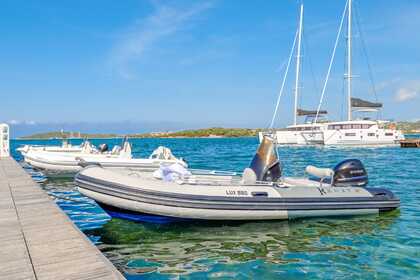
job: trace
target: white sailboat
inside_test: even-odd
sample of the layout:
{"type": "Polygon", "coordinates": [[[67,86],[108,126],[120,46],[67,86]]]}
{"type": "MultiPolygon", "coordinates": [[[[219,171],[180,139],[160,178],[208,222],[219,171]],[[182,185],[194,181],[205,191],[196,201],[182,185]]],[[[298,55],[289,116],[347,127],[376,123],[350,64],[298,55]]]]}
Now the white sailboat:
{"type": "Polygon", "coordinates": [[[299,25],[297,33],[296,74],[295,79],[294,102],[294,124],[282,129],[273,129],[273,125],[277,112],[280,99],[283,89],[285,80],[294,50],[296,39],[293,44],[291,53],[282,86],[269,130],[260,132],[259,137],[261,142],[264,135],[274,135],[278,145],[312,145],[316,144],[325,145],[387,145],[398,144],[400,140],[404,139],[404,134],[392,125],[388,125],[389,121],[364,119],[354,119],[352,114],[354,111],[365,112],[376,112],[382,108],[382,104],[366,101],[352,96],[352,0],[348,0],[344,10],[329,66],[317,110],[306,110],[298,109],[297,104],[299,93],[299,85],[301,40],[303,27],[303,5],[300,6],[300,12],[299,25]],[[338,42],[341,32],[344,20],[347,14],[347,73],[344,75],[347,82],[347,121],[327,121],[322,117],[328,113],[321,109],[326,87],[328,81],[338,42]],[[299,116],[306,116],[305,122],[301,124],[296,123],[299,116]]]}

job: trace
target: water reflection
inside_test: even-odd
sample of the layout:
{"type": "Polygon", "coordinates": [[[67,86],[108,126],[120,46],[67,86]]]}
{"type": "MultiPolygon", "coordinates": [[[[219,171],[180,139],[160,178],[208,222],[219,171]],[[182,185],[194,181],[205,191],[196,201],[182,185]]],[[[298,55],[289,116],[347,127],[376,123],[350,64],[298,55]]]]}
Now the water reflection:
{"type": "MultiPolygon", "coordinates": [[[[420,259],[420,221],[419,217],[420,185],[419,165],[420,149],[402,149],[398,147],[358,148],[280,147],[279,152],[286,176],[301,176],[308,164],[330,167],[345,158],[361,158],[369,173],[369,185],[373,187],[385,187],[396,193],[401,198],[401,211],[378,216],[337,219],[317,219],[283,222],[232,224],[180,224],[172,226],[152,226],[109,218],[94,202],[78,193],[71,180],[49,180],[42,186],[50,195],[57,196],[56,201],[69,216],[103,251],[129,279],[184,278],[205,279],[209,278],[250,279],[377,279],[418,279],[420,259]]],[[[146,157],[159,145],[168,146],[178,156],[186,158],[192,168],[219,169],[240,171],[248,165],[258,144],[257,138],[229,139],[132,139],[134,156],[146,157]]],[[[14,158],[21,159],[14,149],[21,144],[52,144],[52,141],[19,141],[11,141],[14,158]]],[[[120,144],[120,139],[92,140],[96,145],[104,142],[109,145],[120,144]]]]}
{"type": "Polygon", "coordinates": [[[387,214],[343,219],[317,219],[269,222],[235,223],[191,223],[164,225],[143,224],[117,219],[113,219],[106,224],[102,228],[86,231],[88,235],[100,237],[98,246],[119,269],[129,274],[158,273],[181,273],[186,274],[199,271],[206,271],[217,264],[235,264],[258,260],[273,264],[285,264],[303,262],[298,253],[353,251],[353,247],[344,241],[349,238],[353,239],[357,235],[374,235],[388,229],[399,215],[398,210],[387,214]]]}

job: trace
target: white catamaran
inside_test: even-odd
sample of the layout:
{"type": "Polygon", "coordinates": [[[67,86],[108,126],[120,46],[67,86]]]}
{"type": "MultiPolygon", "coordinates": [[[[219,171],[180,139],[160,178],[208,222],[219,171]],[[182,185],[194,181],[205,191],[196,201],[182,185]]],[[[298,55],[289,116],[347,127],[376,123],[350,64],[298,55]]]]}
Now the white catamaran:
{"type": "Polygon", "coordinates": [[[306,110],[298,109],[299,83],[301,48],[301,44],[303,25],[303,5],[300,6],[300,11],[299,24],[298,28],[289,58],[280,92],[270,127],[267,131],[263,131],[259,133],[259,138],[261,142],[264,135],[273,135],[279,145],[312,145],[316,144],[323,145],[388,145],[397,144],[405,138],[401,131],[396,129],[389,121],[366,119],[353,119],[352,112],[376,112],[382,108],[382,104],[377,102],[371,102],[352,97],[352,0],[347,0],[343,13],[326,77],[321,94],[321,98],[317,110],[306,110]],[[347,16],[347,73],[344,75],[347,82],[347,121],[327,121],[324,116],[328,113],[321,109],[323,99],[341,32],[346,14],[347,16]],[[295,82],[294,97],[294,124],[282,129],[273,129],[273,127],[291,60],[294,53],[296,41],[297,41],[295,82]],[[306,116],[305,123],[298,124],[297,120],[299,116],[306,116]]]}

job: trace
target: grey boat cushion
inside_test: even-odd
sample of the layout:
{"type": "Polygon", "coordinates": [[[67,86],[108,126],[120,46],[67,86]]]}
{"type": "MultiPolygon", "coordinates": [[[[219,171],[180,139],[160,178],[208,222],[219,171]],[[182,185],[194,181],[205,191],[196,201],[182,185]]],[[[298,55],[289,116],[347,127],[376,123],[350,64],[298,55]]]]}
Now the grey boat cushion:
{"type": "Polygon", "coordinates": [[[308,165],[305,170],[305,172],[313,176],[321,178],[330,177],[331,177],[334,175],[334,171],[332,169],[328,168],[320,168],[310,165],[308,165]]]}

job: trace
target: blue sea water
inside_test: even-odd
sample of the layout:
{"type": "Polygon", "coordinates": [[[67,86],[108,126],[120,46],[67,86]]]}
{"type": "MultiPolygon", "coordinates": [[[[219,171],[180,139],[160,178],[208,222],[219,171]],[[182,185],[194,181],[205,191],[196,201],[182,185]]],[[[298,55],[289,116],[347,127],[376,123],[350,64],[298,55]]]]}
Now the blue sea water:
{"type": "MultiPolygon", "coordinates": [[[[163,224],[137,223],[119,219],[112,219],[93,201],[79,194],[71,180],[49,180],[40,186],[55,198],[57,203],[76,224],[125,275],[129,279],[280,279],[297,279],[301,278],[318,279],[419,279],[420,268],[420,149],[402,149],[398,147],[353,148],[303,147],[280,147],[279,152],[285,175],[303,175],[305,166],[309,164],[331,167],[344,158],[360,158],[368,169],[370,186],[389,188],[401,198],[401,206],[399,210],[379,215],[344,218],[322,218],[272,222],[163,224]]],[[[171,148],[174,154],[187,160],[191,168],[218,169],[240,171],[248,165],[258,145],[257,138],[225,138],[205,139],[132,139],[134,157],[147,157],[159,144],[171,148]]],[[[61,144],[55,140],[38,141],[22,140],[12,140],[13,155],[18,161],[22,158],[14,150],[24,144],[61,144]]],[[[91,140],[95,144],[105,143],[109,145],[120,144],[121,139],[91,140]]],[[[75,145],[81,140],[74,140],[75,145]]]]}

